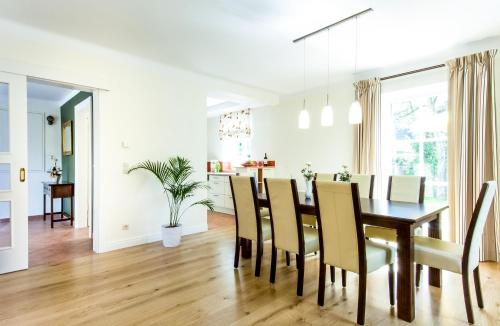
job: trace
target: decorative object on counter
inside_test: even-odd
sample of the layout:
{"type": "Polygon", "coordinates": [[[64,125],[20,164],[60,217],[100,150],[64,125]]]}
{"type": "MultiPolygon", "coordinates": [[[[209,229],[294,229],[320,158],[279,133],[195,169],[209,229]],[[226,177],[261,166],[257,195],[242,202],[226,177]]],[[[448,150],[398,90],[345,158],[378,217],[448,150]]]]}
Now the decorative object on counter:
{"type": "Polygon", "coordinates": [[[349,182],[352,176],[352,175],[349,170],[347,165],[342,165],[342,170],[337,175],[337,180],[343,182],[349,182]]]}
{"type": "Polygon", "coordinates": [[[237,139],[250,138],[252,133],[251,126],[251,109],[249,108],[244,110],[226,113],[219,117],[219,127],[218,134],[220,140],[227,139],[231,139],[235,138],[237,139]]]}
{"type": "Polygon", "coordinates": [[[265,153],[264,158],[263,164],[264,166],[268,166],[268,160],[267,153],[265,153]]]}
{"type": "Polygon", "coordinates": [[[220,161],[216,161],[215,166],[215,172],[221,172],[221,166],[220,161]]]}
{"type": "Polygon", "coordinates": [[[52,162],[52,168],[48,171],[47,172],[56,184],[59,184],[60,182],[61,177],[62,173],[62,169],[61,168],[57,166],[58,159],[53,155],[52,156],[51,154],[50,159],[52,162]]]}
{"type": "Polygon", "coordinates": [[[244,167],[254,167],[258,166],[257,161],[251,160],[249,160],[241,164],[244,167]]]}
{"type": "Polygon", "coordinates": [[[178,156],[169,158],[167,162],[154,161],[147,160],[130,169],[128,173],[141,169],[151,172],[161,184],[164,192],[166,194],[169,206],[169,224],[162,226],[162,233],[163,245],[166,247],[175,247],[180,244],[182,232],[180,221],[184,213],[190,208],[197,205],[201,205],[206,207],[211,210],[215,208],[212,200],[208,199],[204,199],[185,204],[186,200],[194,196],[196,191],[200,189],[208,189],[207,185],[200,181],[194,181],[188,180],[195,171],[188,159],[178,156]]]}
{"type": "Polygon", "coordinates": [[[314,175],[314,173],[311,168],[312,164],[310,162],[306,162],[304,167],[301,171],[305,181],[306,187],[305,197],[309,199],[313,198],[312,197],[312,182],[314,175]]]}

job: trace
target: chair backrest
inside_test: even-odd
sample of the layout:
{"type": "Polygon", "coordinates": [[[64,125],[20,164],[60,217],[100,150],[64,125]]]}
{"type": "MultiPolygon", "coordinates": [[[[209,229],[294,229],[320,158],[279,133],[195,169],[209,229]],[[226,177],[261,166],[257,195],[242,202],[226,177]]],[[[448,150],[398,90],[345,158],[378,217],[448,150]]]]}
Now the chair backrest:
{"type": "Polygon", "coordinates": [[[387,198],[388,200],[404,202],[419,203],[423,203],[424,199],[425,189],[425,177],[419,176],[390,176],[389,179],[387,198]]]}
{"type": "Polygon", "coordinates": [[[357,183],[313,181],[313,188],[318,226],[321,256],[324,263],[357,273],[366,269],[365,241],[361,219],[361,210],[359,196],[358,184],[357,183]]]}
{"type": "Polygon", "coordinates": [[[316,173],[314,177],[314,180],[319,181],[335,181],[336,175],[336,173],[316,173]]]}
{"type": "Polygon", "coordinates": [[[298,254],[304,251],[304,239],[302,223],[302,219],[299,208],[299,202],[296,181],[292,179],[264,178],[269,207],[272,229],[273,242],[276,248],[298,254]]]}
{"type": "Polygon", "coordinates": [[[350,182],[352,183],[356,183],[358,184],[359,194],[361,198],[373,198],[373,191],[374,181],[375,175],[369,175],[353,174],[351,177],[350,182]]]}
{"type": "Polygon", "coordinates": [[[467,232],[464,248],[464,253],[462,259],[462,270],[469,270],[477,265],[479,258],[479,250],[482,239],[482,236],[486,221],[489,214],[491,205],[493,201],[497,185],[495,181],[488,181],[483,184],[481,191],[477,200],[467,232]]]}
{"type": "Polygon", "coordinates": [[[234,206],[236,220],[237,236],[255,241],[260,240],[262,230],[257,195],[257,191],[254,177],[240,176],[230,176],[230,182],[234,206]]]}

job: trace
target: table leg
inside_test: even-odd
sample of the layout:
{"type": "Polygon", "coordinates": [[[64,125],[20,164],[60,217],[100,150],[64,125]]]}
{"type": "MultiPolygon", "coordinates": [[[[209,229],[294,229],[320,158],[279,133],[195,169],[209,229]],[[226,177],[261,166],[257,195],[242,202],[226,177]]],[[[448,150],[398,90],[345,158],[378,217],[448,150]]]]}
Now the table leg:
{"type": "Polygon", "coordinates": [[[252,240],[241,238],[242,256],[242,258],[247,259],[251,258],[252,256],[252,240]]]}
{"type": "Polygon", "coordinates": [[[50,204],[51,208],[50,216],[51,218],[51,228],[55,227],[54,226],[54,216],[53,205],[53,201],[54,201],[52,197],[51,198],[51,206],[50,204]]]}
{"type": "Polygon", "coordinates": [[[46,195],[44,192],[43,197],[43,219],[45,222],[46,218],[46,195]]]}
{"type": "MultiPolygon", "coordinates": [[[[440,239],[441,239],[440,218],[440,214],[438,214],[436,219],[430,222],[429,223],[428,235],[433,238],[440,239]]],[[[437,287],[441,287],[441,270],[436,268],[429,267],[428,278],[429,276],[429,285],[437,287]]]]}
{"type": "Polygon", "coordinates": [[[74,207],[73,197],[70,197],[70,214],[71,222],[71,226],[73,226],[74,219],[73,215],[74,217],[73,212],[73,205],[74,207]]]}
{"type": "Polygon", "coordinates": [[[61,198],[61,208],[60,219],[64,219],[64,198],[61,198]]]}
{"type": "Polygon", "coordinates": [[[398,247],[397,251],[398,259],[397,286],[397,317],[408,322],[413,322],[415,315],[415,303],[414,280],[414,245],[413,230],[411,226],[401,226],[397,231],[397,243],[398,247]]]}

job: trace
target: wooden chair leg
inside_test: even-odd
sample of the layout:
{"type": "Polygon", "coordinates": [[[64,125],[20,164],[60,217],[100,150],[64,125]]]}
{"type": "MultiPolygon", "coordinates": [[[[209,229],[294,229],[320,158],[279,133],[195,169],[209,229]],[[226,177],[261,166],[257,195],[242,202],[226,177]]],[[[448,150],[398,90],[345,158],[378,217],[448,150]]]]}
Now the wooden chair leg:
{"type": "Polygon", "coordinates": [[[346,270],[342,269],[342,287],[344,287],[345,289],[346,285],[346,270]]]}
{"type": "Polygon", "coordinates": [[[273,243],[272,248],[272,253],[271,264],[270,277],[270,281],[271,283],[275,283],[276,272],[276,268],[277,250],[273,243]]]}
{"type": "Polygon", "coordinates": [[[415,280],[416,286],[418,289],[420,285],[421,273],[422,269],[423,271],[423,266],[420,264],[416,264],[415,271],[415,276],[416,274],[415,280]]]}
{"type": "Polygon", "coordinates": [[[255,276],[258,277],[260,276],[261,268],[262,253],[263,251],[263,245],[262,241],[257,241],[257,245],[256,260],[255,272],[255,276]]]}
{"type": "Polygon", "coordinates": [[[475,268],[473,272],[474,278],[475,289],[478,305],[480,309],[484,308],[482,293],[480,281],[479,266],[475,268]]]}
{"type": "Polygon", "coordinates": [[[319,280],[318,293],[318,297],[317,299],[318,305],[323,306],[324,304],[325,287],[326,269],[326,264],[322,263],[320,263],[319,270],[319,280]]]}
{"type": "Polygon", "coordinates": [[[471,324],[474,324],[474,320],[472,308],[471,303],[470,293],[468,271],[463,271],[462,278],[464,297],[467,315],[468,322],[471,324]]]}
{"type": "Polygon", "coordinates": [[[240,239],[237,235],[236,238],[235,254],[234,261],[234,268],[238,268],[239,263],[240,249],[241,245],[240,244],[240,239]]]}
{"type": "Polygon", "coordinates": [[[335,283],[335,268],[334,266],[330,266],[330,273],[331,279],[331,283],[335,283]]]}
{"type": "Polygon", "coordinates": [[[297,296],[302,296],[303,294],[304,271],[305,259],[304,255],[297,255],[298,261],[297,266],[298,264],[298,273],[297,292],[297,296]]]}
{"type": "Polygon", "coordinates": [[[365,319],[366,294],[366,288],[367,274],[362,272],[359,276],[359,284],[358,301],[357,322],[360,325],[364,325],[365,319]]]}
{"type": "Polygon", "coordinates": [[[286,261],[286,265],[289,266],[290,266],[290,254],[287,250],[285,253],[286,261]]]}
{"type": "Polygon", "coordinates": [[[395,302],[394,284],[395,279],[394,272],[394,266],[395,265],[391,264],[389,266],[388,278],[389,276],[389,286],[390,304],[392,306],[394,306],[395,302]]]}
{"type": "Polygon", "coordinates": [[[299,256],[300,255],[296,254],[296,267],[298,271],[299,267],[299,263],[300,264],[299,260],[299,256]]]}

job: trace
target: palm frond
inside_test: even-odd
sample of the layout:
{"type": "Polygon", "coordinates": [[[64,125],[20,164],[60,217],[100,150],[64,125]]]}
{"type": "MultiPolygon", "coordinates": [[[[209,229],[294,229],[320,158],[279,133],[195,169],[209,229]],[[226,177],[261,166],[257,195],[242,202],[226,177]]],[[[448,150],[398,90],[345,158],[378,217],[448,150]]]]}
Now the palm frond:
{"type": "Polygon", "coordinates": [[[186,210],[193,206],[200,205],[206,206],[210,210],[214,210],[214,202],[208,199],[199,200],[191,204],[181,212],[181,208],[185,200],[194,196],[196,191],[209,188],[204,182],[198,181],[190,181],[189,179],[195,171],[190,162],[187,158],[177,156],[169,158],[167,162],[153,161],[147,160],[129,169],[128,173],[142,169],[151,172],[161,183],[168,200],[170,217],[170,226],[175,226],[179,224],[180,219],[186,210]]]}

